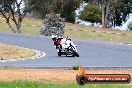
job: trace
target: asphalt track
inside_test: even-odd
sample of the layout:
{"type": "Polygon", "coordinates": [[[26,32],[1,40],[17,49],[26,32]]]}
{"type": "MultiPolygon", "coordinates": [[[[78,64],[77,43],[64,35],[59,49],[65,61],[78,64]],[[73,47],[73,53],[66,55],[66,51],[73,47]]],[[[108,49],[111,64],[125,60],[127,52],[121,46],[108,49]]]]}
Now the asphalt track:
{"type": "Polygon", "coordinates": [[[32,59],[23,60],[15,61],[0,62],[0,66],[8,66],[27,67],[67,67],[74,66],[80,64],[83,66],[88,67],[132,67],[132,46],[119,44],[117,43],[113,43],[101,41],[82,40],[74,40],[73,38],[74,43],[78,45],[78,47],[77,48],[80,55],[80,57],[68,57],[62,56],[64,57],[58,57],[54,46],[53,45],[51,38],[51,37],[38,36],[24,35],[9,33],[0,33],[0,43],[10,44],[28,48],[34,49],[42,51],[46,53],[46,56],[41,58],[35,59],[32,60],[32,59]]]}

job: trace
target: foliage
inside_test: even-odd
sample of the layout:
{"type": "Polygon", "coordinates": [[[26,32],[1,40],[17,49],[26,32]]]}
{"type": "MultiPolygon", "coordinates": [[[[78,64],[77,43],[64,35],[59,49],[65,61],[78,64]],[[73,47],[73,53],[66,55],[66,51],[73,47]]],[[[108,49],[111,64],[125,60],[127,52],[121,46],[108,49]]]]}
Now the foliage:
{"type": "Polygon", "coordinates": [[[132,14],[132,0],[82,0],[84,1],[88,2],[86,3],[94,2],[101,8],[102,12],[102,27],[106,28],[104,27],[117,26],[121,26],[124,21],[125,23],[128,18],[128,16],[131,12],[132,14]],[[113,25],[109,25],[109,23],[111,24],[113,25]]]}
{"type": "Polygon", "coordinates": [[[37,15],[38,15],[39,18],[44,18],[46,14],[50,14],[51,12],[60,13],[62,17],[66,19],[66,21],[73,22],[75,21],[75,11],[79,6],[82,0],[40,0],[38,3],[38,0],[29,0],[28,5],[34,5],[34,6],[32,10],[33,13],[37,15]]]}
{"type": "Polygon", "coordinates": [[[60,16],[60,14],[56,14],[52,13],[53,14],[46,14],[46,16],[44,20],[44,24],[45,26],[41,28],[40,33],[41,34],[46,35],[44,36],[49,36],[53,33],[60,36],[63,34],[64,34],[64,29],[65,25],[64,21],[60,16]]]}
{"type": "MultiPolygon", "coordinates": [[[[112,11],[113,13],[112,12],[113,16],[113,20],[112,18],[114,24],[112,25],[117,26],[121,26],[124,21],[125,23],[127,19],[129,14],[132,12],[132,0],[120,0],[121,1],[120,5],[119,6],[119,2],[116,2],[116,3],[112,11]],[[114,11],[113,12],[113,10],[114,10],[114,11]]],[[[120,1],[118,0],[116,0],[118,1],[120,1]]]]}
{"type": "Polygon", "coordinates": [[[79,18],[83,20],[93,22],[91,23],[97,22],[101,22],[101,10],[99,9],[99,5],[98,7],[94,2],[90,3],[84,8],[84,9],[81,13],[79,17],[79,18]]]}
{"type": "Polygon", "coordinates": [[[79,65],[76,65],[72,67],[72,70],[78,70],[79,69],[79,65]]]}

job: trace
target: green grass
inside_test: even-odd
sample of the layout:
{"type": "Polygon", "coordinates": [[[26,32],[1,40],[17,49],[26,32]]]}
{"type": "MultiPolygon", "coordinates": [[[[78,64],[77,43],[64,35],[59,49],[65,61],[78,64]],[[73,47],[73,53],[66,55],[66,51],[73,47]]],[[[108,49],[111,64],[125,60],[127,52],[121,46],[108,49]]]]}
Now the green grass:
{"type": "Polygon", "coordinates": [[[83,86],[81,86],[75,83],[68,83],[70,84],[66,83],[65,84],[63,83],[48,83],[40,82],[26,81],[13,81],[11,82],[0,82],[0,88],[131,88],[131,86],[123,85],[117,84],[119,85],[113,84],[86,84],[83,86]]]}

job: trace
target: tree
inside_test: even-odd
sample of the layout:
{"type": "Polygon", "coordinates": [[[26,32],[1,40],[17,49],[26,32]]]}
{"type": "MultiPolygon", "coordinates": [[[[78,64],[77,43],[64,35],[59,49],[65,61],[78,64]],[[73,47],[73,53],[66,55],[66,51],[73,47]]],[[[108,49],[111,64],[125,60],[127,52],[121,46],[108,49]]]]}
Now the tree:
{"type": "Polygon", "coordinates": [[[117,6],[117,5],[114,7],[115,11],[113,14],[113,24],[114,22],[113,26],[121,26],[123,21],[124,22],[125,22],[129,16],[128,16],[132,11],[132,0],[122,0],[122,4],[117,6]]]}
{"type": "Polygon", "coordinates": [[[75,11],[79,6],[82,0],[39,0],[39,3],[38,0],[29,0],[30,4],[29,2],[29,5],[34,5],[34,9],[33,7],[32,12],[38,16],[40,17],[38,18],[44,18],[46,14],[50,14],[52,12],[56,13],[60,13],[62,15],[60,16],[66,19],[66,21],[73,22],[74,24],[75,18],[75,11]]]}
{"type": "Polygon", "coordinates": [[[92,2],[88,4],[81,13],[79,17],[81,19],[86,21],[90,21],[90,22],[94,23],[97,22],[95,23],[101,22],[101,11],[99,7],[99,6],[96,5],[95,2],[92,2]]]}
{"type": "Polygon", "coordinates": [[[62,17],[66,18],[66,21],[74,23],[75,21],[75,15],[76,17],[75,10],[81,5],[79,4],[83,1],[81,0],[65,0],[65,5],[64,3],[62,14],[61,13],[62,17]]]}
{"type": "MultiPolygon", "coordinates": [[[[114,10],[113,6],[117,5],[115,3],[119,0],[99,0],[99,3],[101,7],[102,11],[102,27],[104,28],[108,27],[109,20],[110,18],[110,14],[112,17],[113,14],[112,9],[114,12],[114,10]]],[[[120,3],[119,1],[118,3],[120,3]]]]}
{"type": "Polygon", "coordinates": [[[94,2],[101,8],[102,12],[102,27],[104,28],[109,27],[109,23],[112,23],[112,26],[121,26],[123,22],[125,22],[128,16],[132,11],[132,0],[83,0],[89,2],[94,2]]]}
{"type": "Polygon", "coordinates": [[[126,21],[126,19],[128,15],[129,14],[130,14],[132,10],[132,5],[131,7],[132,0],[99,0],[101,1],[102,15],[102,27],[105,28],[109,26],[109,22],[113,23],[113,26],[121,26],[123,21],[126,21]]]}
{"type": "Polygon", "coordinates": [[[30,8],[28,7],[24,9],[21,9],[21,5],[23,1],[24,0],[20,0],[20,2],[17,1],[19,0],[3,0],[5,1],[1,3],[5,5],[4,8],[7,8],[6,12],[3,8],[3,7],[0,8],[0,12],[2,15],[6,20],[6,22],[11,29],[14,33],[21,33],[21,26],[23,19],[26,15],[26,14],[30,8]],[[16,30],[14,29],[11,23],[11,19],[15,24],[16,28],[16,30]]]}

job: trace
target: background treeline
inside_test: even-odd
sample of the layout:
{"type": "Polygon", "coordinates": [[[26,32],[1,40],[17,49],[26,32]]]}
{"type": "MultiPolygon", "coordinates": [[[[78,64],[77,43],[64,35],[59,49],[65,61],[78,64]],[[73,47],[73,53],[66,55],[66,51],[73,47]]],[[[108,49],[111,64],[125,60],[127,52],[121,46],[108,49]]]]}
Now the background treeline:
{"type": "Polygon", "coordinates": [[[79,17],[79,18],[83,20],[92,22],[93,23],[98,22],[102,23],[102,27],[106,27],[117,26],[121,26],[123,22],[125,22],[127,20],[128,16],[132,11],[132,0],[38,0],[28,0],[29,4],[27,5],[34,5],[34,8],[32,10],[35,14],[41,18],[45,17],[45,14],[52,12],[58,13],[62,14],[60,15],[66,19],[66,21],[74,23],[75,22],[75,18],[76,16],[75,11],[80,5],[83,1],[87,2],[88,4],[81,13],[79,17]]]}
{"type": "Polygon", "coordinates": [[[83,1],[81,0],[28,0],[28,2],[29,4],[27,5],[34,5],[33,9],[32,7],[32,12],[38,16],[40,18],[44,18],[47,13],[55,12],[56,13],[60,13],[61,15],[61,17],[65,18],[65,20],[69,22],[73,22],[74,24],[75,20],[75,14],[76,16],[75,11],[78,7],[79,7],[81,2],[83,1]]]}
{"type": "MultiPolygon", "coordinates": [[[[101,23],[103,28],[115,26],[121,26],[123,22],[125,22],[128,18],[130,13],[132,13],[132,0],[19,0],[23,2],[19,4],[25,3],[24,4],[24,8],[27,9],[28,7],[28,10],[25,10],[27,12],[28,11],[28,13],[38,18],[44,18],[46,14],[53,12],[56,13],[60,13],[61,15],[61,17],[65,18],[65,21],[74,23],[75,21],[76,15],[75,11],[80,5],[83,1],[87,2],[88,4],[80,14],[79,18],[83,20],[93,22],[91,23],[96,23],[100,22],[101,23]]],[[[19,1],[17,0],[0,0],[0,8],[3,8],[0,10],[4,10],[3,9],[8,11],[8,8],[6,7],[9,7],[7,3],[11,3],[13,8],[16,4],[12,2],[14,2],[19,1]]],[[[17,14],[16,11],[15,14],[17,14]]],[[[15,10],[14,8],[13,10],[15,10]]]]}

